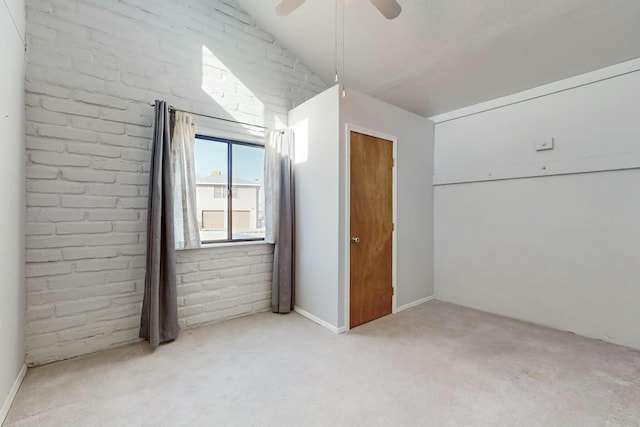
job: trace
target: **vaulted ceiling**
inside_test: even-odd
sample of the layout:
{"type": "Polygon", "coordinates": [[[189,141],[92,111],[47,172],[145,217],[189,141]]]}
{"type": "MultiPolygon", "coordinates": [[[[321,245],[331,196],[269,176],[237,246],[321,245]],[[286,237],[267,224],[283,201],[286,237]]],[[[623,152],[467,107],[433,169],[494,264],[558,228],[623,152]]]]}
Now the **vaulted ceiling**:
{"type": "Polygon", "coordinates": [[[288,48],[328,84],[333,84],[336,56],[341,71],[342,11],[344,5],[345,29],[345,48],[344,79],[347,88],[353,88],[426,117],[485,101],[628,60],[640,57],[640,0],[398,0],[403,10],[398,18],[388,21],[366,0],[338,0],[338,56],[335,47],[335,0],[309,0],[287,17],[276,16],[275,9],[281,0],[236,0],[238,4],[281,43],[288,48]]]}

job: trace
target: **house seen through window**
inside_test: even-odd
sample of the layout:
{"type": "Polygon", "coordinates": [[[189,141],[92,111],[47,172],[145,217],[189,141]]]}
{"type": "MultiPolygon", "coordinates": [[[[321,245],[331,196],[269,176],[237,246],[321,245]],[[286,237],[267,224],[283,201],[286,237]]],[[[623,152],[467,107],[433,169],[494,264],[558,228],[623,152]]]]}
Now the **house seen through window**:
{"type": "Polygon", "coordinates": [[[256,144],[202,135],[196,135],[194,154],[196,174],[196,196],[198,217],[201,239],[203,243],[234,241],[263,240],[265,235],[263,178],[264,174],[264,147],[256,144]]]}

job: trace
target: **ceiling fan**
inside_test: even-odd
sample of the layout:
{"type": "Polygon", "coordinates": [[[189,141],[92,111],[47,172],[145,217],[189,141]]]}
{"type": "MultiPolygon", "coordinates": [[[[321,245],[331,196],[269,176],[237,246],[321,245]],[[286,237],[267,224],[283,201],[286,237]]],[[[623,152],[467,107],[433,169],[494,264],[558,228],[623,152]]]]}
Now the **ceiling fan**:
{"type": "MultiPolygon", "coordinates": [[[[369,0],[385,18],[391,20],[397,17],[401,12],[401,7],[397,0],[369,0]]],[[[282,0],[280,4],[276,8],[276,13],[280,16],[286,16],[290,14],[303,4],[305,0],[282,0]]]]}

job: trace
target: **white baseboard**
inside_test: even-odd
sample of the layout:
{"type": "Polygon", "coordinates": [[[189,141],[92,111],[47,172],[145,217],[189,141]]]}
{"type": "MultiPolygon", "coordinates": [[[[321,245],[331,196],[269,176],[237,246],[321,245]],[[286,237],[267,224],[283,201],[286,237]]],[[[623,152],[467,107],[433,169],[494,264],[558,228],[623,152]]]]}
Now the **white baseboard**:
{"type": "Polygon", "coordinates": [[[396,309],[396,313],[416,306],[434,299],[433,295],[426,297],[398,307],[396,309]]]}
{"type": "Polygon", "coordinates": [[[344,327],[338,328],[323,320],[300,308],[294,305],[294,311],[306,318],[320,325],[337,334],[344,332],[347,329],[344,327]]]}
{"type": "Polygon", "coordinates": [[[20,386],[26,374],[27,370],[26,364],[24,364],[21,369],[12,387],[9,392],[8,396],[6,397],[5,401],[0,410],[0,426],[3,424],[13,402],[20,386]]]}

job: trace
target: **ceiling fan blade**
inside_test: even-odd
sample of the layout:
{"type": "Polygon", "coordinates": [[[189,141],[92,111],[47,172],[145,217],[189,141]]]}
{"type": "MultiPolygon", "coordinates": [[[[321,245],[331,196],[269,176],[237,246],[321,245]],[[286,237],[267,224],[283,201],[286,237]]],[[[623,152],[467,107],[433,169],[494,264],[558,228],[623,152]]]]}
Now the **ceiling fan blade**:
{"type": "Polygon", "coordinates": [[[305,0],[282,0],[280,4],[276,8],[276,12],[278,16],[286,16],[290,14],[303,4],[305,0]]]}
{"type": "Polygon", "coordinates": [[[400,14],[402,9],[399,3],[395,0],[369,0],[380,12],[383,15],[390,20],[395,19],[400,14]]]}

